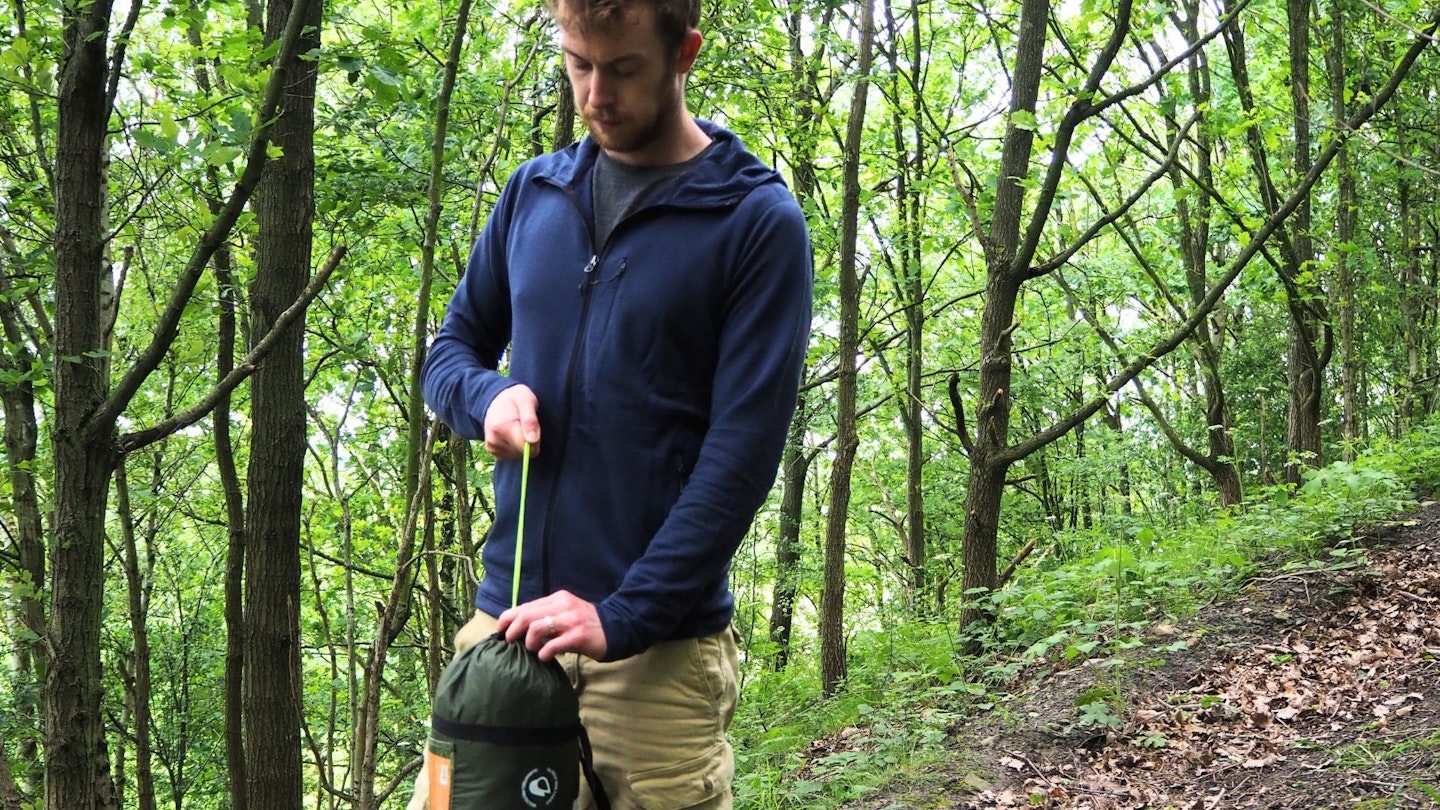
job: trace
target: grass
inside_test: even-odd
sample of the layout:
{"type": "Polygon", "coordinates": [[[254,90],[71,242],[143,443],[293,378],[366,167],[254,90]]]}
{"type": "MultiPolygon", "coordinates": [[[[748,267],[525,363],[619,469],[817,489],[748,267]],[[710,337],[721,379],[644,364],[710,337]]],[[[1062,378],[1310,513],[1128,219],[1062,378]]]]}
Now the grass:
{"type": "Polygon", "coordinates": [[[1406,757],[1421,756],[1433,761],[1440,755],[1440,730],[1431,730],[1411,735],[1402,735],[1363,742],[1341,747],[1335,753],[1335,766],[1340,768],[1365,769],[1392,764],[1406,757]]]}

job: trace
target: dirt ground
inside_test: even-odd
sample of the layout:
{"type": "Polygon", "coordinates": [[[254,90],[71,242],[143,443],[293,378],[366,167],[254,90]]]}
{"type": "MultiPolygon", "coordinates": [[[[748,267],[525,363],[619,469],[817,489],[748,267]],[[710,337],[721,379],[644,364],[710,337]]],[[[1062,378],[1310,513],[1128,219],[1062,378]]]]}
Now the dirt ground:
{"type": "Polygon", "coordinates": [[[1440,503],[1430,501],[1406,518],[1359,534],[1370,565],[1259,577],[1240,595],[1216,603],[1179,626],[1157,625],[1152,649],[1183,639],[1189,647],[1160,655],[1145,653],[1118,670],[1086,665],[1030,680],[1002,710],[956,724],[951,764],[918,777],[900,777],[880,795],[849,806],[854,810],[899,810],[911,808],[1195,808],[1440,808],[1440,503]],[[1119,726],[1080,722],[1088,714],[1119,726]],[[1164,658],[1157,666],[1142,663],[1145,657],[1164,658]]]}

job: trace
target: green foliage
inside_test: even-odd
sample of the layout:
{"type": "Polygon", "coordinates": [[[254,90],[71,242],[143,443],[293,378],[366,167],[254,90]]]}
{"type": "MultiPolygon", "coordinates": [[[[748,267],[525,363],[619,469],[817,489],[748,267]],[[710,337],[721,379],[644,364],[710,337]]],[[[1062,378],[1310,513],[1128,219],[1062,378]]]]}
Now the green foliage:
{"type": "MultiPolygon", "coordinates": [[[[1401,472],[1411,469],[1405,458],[1426,457],[1440,449],[1440,432],[1424,430],[1381,450],[1310,472],[1298,491],[1274,488],[1239,510],[1212,509],[1205,514],[1168,524],[1135,528],[1120,536],[1105,527],[1070,532],[1068,559],[1034,565],[1003,590],[985,598],[997,621],[983,634],[984,653],[972,659],[960,653],[962,639],[945,620],[898,619],[880,631],[856,633],[849,641],[850,679],[834,700],[816,698],[817,673],[811,657],[798,655],[785,673],[762,671],[752,662],[734,728],[739,766],[738,806],[750,808],[826,808],[901,778],[923,782],[926,762],[945,754],[944,741],[971,716],[1007,710],[1009,686],[1019,673],[1039,667],[1062,668],[1090,659],[1114,675],[1075,697],[1075,713],[1062,724],[1072,730],[1117,728],[1126,712],[1121,668],[1131,665],[1117,653],[1148,647],[1140,662],[1186,648],[1186,641],[1157,630],[1264,572],[1346,568],[1365,564],[1364,551],[1344,542],[1350,530],[1389,518],[1415,503],[1401,472]]],[[[1143,739],[1141,745],[1162,749],[1170,742],[1161,734],[1143,739]]]]}
{"type": "Polygon", "coordinates": [[[829,702],[818,699],[818,671],[799,659],[788,671],[757,673],[747,682],[732,733],[736,743],[738,772],[737,806],[756,808],[801,808],[830,806],[884,783],[898,769],[917,771],[916,753],[939,747],[949,735],[959,706],[985,697],[985,689],[967,681],[953,628],[944,622],[899,622],[883,631],[861,633],[849,642],[850,676],[842,693],[829,702]],[[803,777],[796,779],[796,770],[803,767],[803,777]]]}
{"type": "Polygon", "coordinates": [[[1433,496],[1440,492],[1440,419],[1433,418],[1400,440],[1381,439],[1367,452],[1368,456],[1382,463],[1399,477],[1409,489],[1421,496],[1433,496]]]}

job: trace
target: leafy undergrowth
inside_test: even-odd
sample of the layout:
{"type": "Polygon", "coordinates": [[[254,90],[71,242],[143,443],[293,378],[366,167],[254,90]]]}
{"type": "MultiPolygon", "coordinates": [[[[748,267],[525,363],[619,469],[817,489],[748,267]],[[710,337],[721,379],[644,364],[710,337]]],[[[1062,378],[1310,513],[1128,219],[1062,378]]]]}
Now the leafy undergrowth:
{"type": "Polygon", "coordinates": [[[1239,509],[1202,508],[1169,521],[1125,515],[1087,532],[1055,533],[1053,545],[983,605],[993,617],[971,657],[952,616],[885,615],[847,639],[848,678],[833,699],[819,698],[817,657],[800,651],[780,673],[752,668],[732,733],[737,749],[737,808],[743,810],[1057,807],[1061,808],[1381,807],[1440,806],[1440,546],[1440,508],[1429,502],[1416,512],[1414,494],[1440,488],[1439,422],[1397,443],[1375,448],[1356,461],[1309,471],[1303,487],[1259,490],[1239,509]]]}
{"type": "MultiPolygon", "coordinates": [[[[946,757],[934,757],[919,771],[899,772],[882,788],[847,808],[1221,808],[1440,807],[1440,504],[1428,502],[1406,518],[1357,537],[1368,565],[1292,567],[1276,575],[1254,578],[1242,592],[1217,601],[1178,626],[1160,624],[1151,628],[1152,644],[1065,670],[1016,679],[1016,693],[993,711],[952,725],[946,757]],[[1171,637],[1179,642],[1161,661],[1145,651],[1171,637]]],[[[855,728],[816,744],[829,757],[866,733],[855,728]]]]}

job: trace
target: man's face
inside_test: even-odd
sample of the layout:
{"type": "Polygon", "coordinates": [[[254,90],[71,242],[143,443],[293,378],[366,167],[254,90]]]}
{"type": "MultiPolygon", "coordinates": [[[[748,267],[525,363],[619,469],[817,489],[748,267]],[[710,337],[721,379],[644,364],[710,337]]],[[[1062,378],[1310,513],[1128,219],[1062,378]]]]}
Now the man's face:
{"type": "Polygon", "coordinates": [[[575,97],[576,106],[597,144],[618,161],[644,165],[663,151],[664,140],[675,136],[677,122],[683,120],[682,84],[678,60],[667,53],[656,28],[654,9],[644,3],[632,6],[623,20],[606,30],[582,32],[561,18],[560,44],[575,97]]]}

